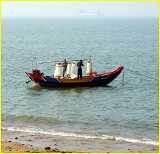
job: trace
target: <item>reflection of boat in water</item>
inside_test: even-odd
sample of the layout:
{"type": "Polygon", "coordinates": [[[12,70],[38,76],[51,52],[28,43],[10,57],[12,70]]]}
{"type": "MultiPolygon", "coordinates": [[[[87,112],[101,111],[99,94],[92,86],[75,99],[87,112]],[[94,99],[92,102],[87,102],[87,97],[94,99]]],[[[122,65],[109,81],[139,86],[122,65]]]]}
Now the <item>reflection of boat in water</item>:
{"type": "Polygon", "coordinates": [[[64,76],[63,73],[63,62],[59,62],[55,64],[55,71],[53,76],[47,76],[39,70],[37,69],[33,69],[32,72],[26,72],[27,76],[33,81],[41,86],[46,87],[66,87],[85,86],[104,86],[108,84],[114,80],[123,70],[124,69],[123,66],[120,66],[110,71],[101,73],[93,72],[92,69],[92,63],[91,59],[88,59],[86,65],[86,75],[81,78],[78,79],[77,76],[76,70],[76,65],[75,61],[77,60],[67,61],[67,65],[66,70],[64,76]]]}

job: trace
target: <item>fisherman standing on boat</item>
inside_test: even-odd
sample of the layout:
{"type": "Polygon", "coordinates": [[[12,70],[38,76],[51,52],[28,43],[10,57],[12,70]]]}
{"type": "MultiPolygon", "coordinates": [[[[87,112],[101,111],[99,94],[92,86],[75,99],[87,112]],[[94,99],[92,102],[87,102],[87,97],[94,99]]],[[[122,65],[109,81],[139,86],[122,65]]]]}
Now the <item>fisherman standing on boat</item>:
{"type": "Polygon", "coordinates": [[[77,74],[78,79],[81,78],[82,78],[82,67],[83,65],[84,67],[83,62],[81,59],[77,64],[78,70],[78,74],[77,72],[78,76],[77,74]]]}
{"type": "Polygon", "coordinates": [[[64,77],[67,67],[67,61],[65,57],[63,64],[63,77],[64,77]]]}

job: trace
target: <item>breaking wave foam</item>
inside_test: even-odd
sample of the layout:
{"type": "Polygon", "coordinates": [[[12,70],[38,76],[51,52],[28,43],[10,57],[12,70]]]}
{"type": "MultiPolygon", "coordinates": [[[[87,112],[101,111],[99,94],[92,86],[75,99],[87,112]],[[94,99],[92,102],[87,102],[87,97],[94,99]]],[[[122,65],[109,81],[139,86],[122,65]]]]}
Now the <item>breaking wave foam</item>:
{"type": "Polygon", "coordinates": [[[27,133],[41,134],[50,135],[56,136],[71,137],[81,138],[88,139],[94,139],[109,140],[122,141],[132,143],[145,144],[154,145],[158,145],[158,142],[148,139],[138,140],[140,139],[126,138],[118,136],[103,135],[99,136],[82,135],[81,134],[71,133],[60,132],[50,131],[46,132],[42,130],[36,129],[23,129],[11,127],[7,128],[2,128],[5,130],[11,131],[15,131],[27,133]]]}

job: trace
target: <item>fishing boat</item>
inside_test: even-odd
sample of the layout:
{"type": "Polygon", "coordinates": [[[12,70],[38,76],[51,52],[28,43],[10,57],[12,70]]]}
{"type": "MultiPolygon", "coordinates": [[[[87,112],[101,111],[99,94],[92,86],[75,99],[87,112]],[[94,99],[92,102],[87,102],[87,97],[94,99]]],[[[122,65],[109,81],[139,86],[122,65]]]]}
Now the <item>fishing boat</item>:
{"type": "Polygon", "coordinates": [[[92,70],[92,61],[91,58],[87,59],[83,60],[83,62],[85,62],[86,69],[85,71],[85,75],[80,78],[77,77],[77,68],[76,61],[78,60],[69,60],[68,59],[66,69],[64,74],[64,68],[63,61],[56,61],[55,66],[54,74],[50,76],[44,75],[45,74],[38,69],[32,69],[32,72],[25,72],[27,76],[32,80],[29,81],[32,81],[39,85],[43,87],[74,87],[79,86],[77,87],[92,86],[104,86],[110,83],[123,71],[124,67],[122,66],[121,65],[113,69],[114,70],[99,73],[92,70]]]}

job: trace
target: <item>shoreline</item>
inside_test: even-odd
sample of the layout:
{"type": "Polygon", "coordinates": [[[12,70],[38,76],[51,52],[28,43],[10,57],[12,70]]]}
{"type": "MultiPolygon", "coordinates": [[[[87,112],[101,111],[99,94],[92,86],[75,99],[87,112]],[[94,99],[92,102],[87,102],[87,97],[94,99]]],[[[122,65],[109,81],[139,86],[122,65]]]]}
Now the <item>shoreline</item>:
{"type": "Polygon", "coordinates": [[[152,145],[126,142],[124,141],[117,141],[113,139],[108,140],[96,139],[87,139],[75,137],[69,137],[56,135],[52,135],[36,133],[23,132],[15,131],[10,131],[2,129],[2,151],[5,152],[158,152],[158,145],[152,145]]]}

